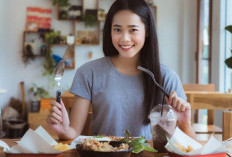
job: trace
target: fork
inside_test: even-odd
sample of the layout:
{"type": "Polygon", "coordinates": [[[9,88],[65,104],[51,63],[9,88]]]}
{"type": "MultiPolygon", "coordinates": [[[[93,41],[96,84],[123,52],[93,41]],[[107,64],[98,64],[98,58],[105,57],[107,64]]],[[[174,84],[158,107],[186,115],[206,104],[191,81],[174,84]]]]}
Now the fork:
{"type": "Polygon", "coordinates": [[[156,87],[157,85],[159,89],[164,93],[165,93],[165,95],[169,98],[170,95],[168,91],[166,91],[160,84],[159,85],[155,79],[154,74],[149,70],[140,66],[137,67],[137,68],[142,71],[146,73],[151,76],[153,80],[156,85],[156,87]]]}

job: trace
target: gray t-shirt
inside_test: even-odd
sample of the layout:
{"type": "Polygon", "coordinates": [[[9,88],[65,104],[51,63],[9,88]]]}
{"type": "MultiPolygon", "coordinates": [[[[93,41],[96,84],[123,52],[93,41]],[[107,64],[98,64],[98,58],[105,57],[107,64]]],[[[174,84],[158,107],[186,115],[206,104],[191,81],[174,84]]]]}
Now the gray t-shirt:
{"type": "MultiPolygon", "coordinates": [[[[151,128],[150,124],[147,125],[143,124],[144,110],[143,102],[144,98],[142,73],[130,76],[120,73],[113,65],[109,57],[105,57],[89,62],[81,66],[77,71],[74,78],[70,92],[91,101],[93,110],[91,124],[91,131],[93,135],[102,135],[100,134],[115,136],[124,136],[124,130],[127,129],[130,131],[133,136],[144,136],[148,139],[152,139],[151,128]]],[[[161,65],[161,71],[162,75],[163,87],[169,91],[176,91],[177,95],[182,98],[186,100],[185,94],[183,90],[182,84],[177,74],[163,65],[161,65]]]]}

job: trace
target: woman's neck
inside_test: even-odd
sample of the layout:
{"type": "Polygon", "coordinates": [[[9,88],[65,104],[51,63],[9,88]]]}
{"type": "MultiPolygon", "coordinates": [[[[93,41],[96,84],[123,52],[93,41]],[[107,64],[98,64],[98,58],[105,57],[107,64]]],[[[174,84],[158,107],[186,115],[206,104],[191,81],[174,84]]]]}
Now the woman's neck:
{"type": "Polygon", "coordinates": [[[130,58],[126,58],[120,57],[120,55],[116,56],[111,57],[111,59],[112,63],[117,70],[122,73],[128,75],[135,75],[141,72],[137,69],[137,67],[139,64],[139,57],[130,58]]]}

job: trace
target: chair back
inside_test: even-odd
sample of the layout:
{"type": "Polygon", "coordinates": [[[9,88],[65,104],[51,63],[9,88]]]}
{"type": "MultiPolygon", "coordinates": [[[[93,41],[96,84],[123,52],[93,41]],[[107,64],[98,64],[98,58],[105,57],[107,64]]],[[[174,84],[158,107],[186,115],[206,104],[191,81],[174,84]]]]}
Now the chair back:
{"type": "Polygon", "coordinates": [[[184,91],[207,91],[207,92],[211,91],[215,91],[215,85],[213,84],[183,84],[184,91]]]}
{"type": "MultiPolygon", "coordinates": [[[[187,92],[194,92],[192,91],[199,92],[214,92],[215,90],[215,85],[213,84],[183,84],[184,91],[187,92]]],[[[208,118],[207,123],[209,124],[213,124],[214,122],[214,114],[213,110],[208,110],[208,118]]],[[[196,110],[196,114],[194,118],[193,114],[193,110],[192,113],[192,122],[196,122],[200,121],[198,119],[199,112],[200,111],[196,110]]],[[[195,105],[195,104],[194,100],[191,99],[187,93],[187,99],[190,103],[191,105],[195,105]]]]}

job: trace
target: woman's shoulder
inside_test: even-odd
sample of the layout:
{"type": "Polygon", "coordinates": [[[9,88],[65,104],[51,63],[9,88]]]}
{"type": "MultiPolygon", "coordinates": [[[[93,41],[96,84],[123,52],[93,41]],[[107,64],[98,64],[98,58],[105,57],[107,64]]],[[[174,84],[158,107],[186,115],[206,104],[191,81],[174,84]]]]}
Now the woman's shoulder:
{"type": "Polygon", "coordinates": [[[161,71],[161,75],[162,77],[169,76],[178,76],[178,75],[174,70],[167,66],[163,64],[162,63],[160,67],[161,71]]]}
{"type": "Polygon", "coordinates": [[[107,57],[101,57],[103,58],[96,59],[88,62],[80,66],[77,70],[80,71],[84,71],[95,70],[99,68],[103,68],[107,63],[107,59],[108,61],[107,57]]]}

